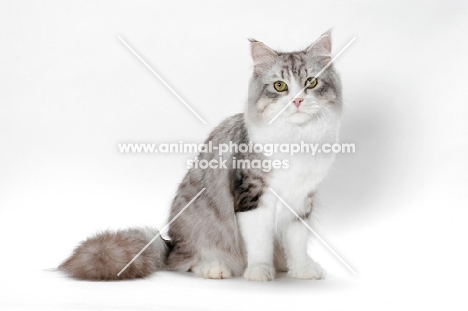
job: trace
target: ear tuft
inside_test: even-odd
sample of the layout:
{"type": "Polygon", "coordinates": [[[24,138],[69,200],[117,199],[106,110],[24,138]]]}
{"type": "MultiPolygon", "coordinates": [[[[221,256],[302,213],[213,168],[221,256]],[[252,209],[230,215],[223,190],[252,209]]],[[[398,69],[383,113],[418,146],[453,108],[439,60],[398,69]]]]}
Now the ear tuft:
{"type": "Polygon", "coordinates": [[[255,73],[260,73],[271,65],[275,61],[277,56],[276,52],[271,49],[261,42],[252,39],[248,39],[251,41],[251,54],[254,64],[254,69],[255,73]]]}

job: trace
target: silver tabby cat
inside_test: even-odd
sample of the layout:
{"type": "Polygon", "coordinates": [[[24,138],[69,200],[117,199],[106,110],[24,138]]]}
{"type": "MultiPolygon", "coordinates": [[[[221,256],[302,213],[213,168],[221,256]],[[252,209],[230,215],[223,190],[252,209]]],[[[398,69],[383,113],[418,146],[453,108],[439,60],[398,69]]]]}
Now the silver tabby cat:
{"type": "MultiPolygon", "coordinates": [[[[170,219],[174,218],[202,189],[207,188],[169,227],[169,240],[158,238],[118,277],[119,272],[157,233],[156,229],[138,228],[121,231],[99,233],[80,244],[69,258],[60,265],[59,269],[74,278],[96,280],[113,280],[145,277],[158,270],[191,271],[206,278],[220,279],[243,275],[247,280],[264,281],[274,280],[276,271],[288,271],[290,276],[303,279],[319,279],[325,276],[321,266],[310,258],[307,251],[309,231],[288,208],[283,205],[270,189],[274,190],[300,217],[310,224],[315,192],[333,162],[333,153],[319,153],[315,155],[276,153],[268,157],[262,153],[231,152],[223,155],[228,169],[198,168],[194,167],[189,170],[182,181],[172,203],[170,219]],[[278,159],[288,161],[289,169],[274,169],[269,172],[260,169],[232,168],[232,158],[250,160],[278,159]]],[[[259,41],[251,40],[251,53],[254,65],[245,112],[228,118],[212,131],[206,142],[211,141],[213,146],[230,142],[239,144],[251,142],[263,144],[270,143],[336,143],[342,106],[341,82],[332,64],[315,79],[314,78],[331,60],[331,34],[327,31],[307,49],[297,52],[286,53],[274,51],[259,41]],[[271,120],[291,101],[285,110],[270,124],[271,120]]],[[[200,153],[199,160],[210,160],[218,157],[217,153],[200,153]]]]}

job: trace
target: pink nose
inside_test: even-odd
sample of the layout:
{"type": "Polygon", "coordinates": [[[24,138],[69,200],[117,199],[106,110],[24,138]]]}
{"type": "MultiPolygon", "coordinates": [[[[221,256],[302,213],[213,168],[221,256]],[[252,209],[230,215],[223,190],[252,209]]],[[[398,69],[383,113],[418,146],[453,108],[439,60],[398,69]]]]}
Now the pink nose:
{"type": "Polygon", "coordinates": [[[302,102],[303,102],[303,98],[297,98],[293,100],[294,105],[297,107],[299,107],[302,102]]]}

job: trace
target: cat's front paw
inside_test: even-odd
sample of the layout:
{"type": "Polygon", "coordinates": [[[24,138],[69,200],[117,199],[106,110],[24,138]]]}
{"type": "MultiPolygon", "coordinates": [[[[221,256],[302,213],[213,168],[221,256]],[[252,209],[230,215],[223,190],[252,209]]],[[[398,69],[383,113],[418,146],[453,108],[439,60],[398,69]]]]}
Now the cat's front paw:
{"type": "Polygon", "coordinates": [[[191,269],[194,273],[199,275],[205,278],[214,279],[223,279],[232,277],[231,269],[224,263],[220,261],[211,261],[209,262],[203,262],[196,265],[191,269]]]}
{"type": "Polygon", "coordinates": [[[321,279],[325,278],[326,273],[325,271],[321,266],[321,265],[313,261],[311,261],[304,264],[293,265],[290,269],[288,274],[292,277],[300,279],[321,279]]]}
{"type": "Polygon", "coordinates": [[[275,270],[273,266],[265,264],[258,264],[253,266],[247,267],[247,268],[244,273],[244,278],[245,278],[250,281],[270,281],[274,279],[275,277],[275,270]]]}

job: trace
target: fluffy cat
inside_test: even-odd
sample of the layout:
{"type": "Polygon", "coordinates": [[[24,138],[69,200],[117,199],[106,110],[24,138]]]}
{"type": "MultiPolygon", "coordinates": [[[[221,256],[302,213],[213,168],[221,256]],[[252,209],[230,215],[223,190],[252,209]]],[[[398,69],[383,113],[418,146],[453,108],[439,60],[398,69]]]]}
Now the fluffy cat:
{"type": "MultiPolygon", "coordinates": [[[[321,266],[310,258],[307,252],[307,244],[310,232],[289,209],[285,207],[268,188],[274,189],[304,221],[310,222],[316,188],[332,164],[334,157],[333,153],[303,154],[290,155],[276,152],[270,158],[261,153],[224,153],[228,169],[203,169],[194,167],[189,170],[179,186],[171,207],[170,220],[205,187],[206,189],[169,227],[170,242],[158,237],[119,277],[117,273],[158,233],[149,229],[132,229],[114,232],[103,232],[83,242],[59,268],[72,277],[80,279],[111,280],[145,277],[158,270],[191,271],[206,278],[221,279],[242,275],[250,281],[268,281],[274,279],[276,271],[288,271],[290,276],[303,279],[319,279],[325,276],[321,266]],[[232,168],[232,158],[248,160],[280,159],[289,161],[289,169],[275,169],[267,173],[260,169],[232,168]]],[[[308,48],[297,52],[285,53],[274,51],[259,41],[251,40],[251,53],[254,65],[245,112],[228,118],[212,131],[206,142],[211,141],[214,146],[231,141],[238,144],[251,142],[256,143],[336,143],[342,106],[341,83],[333,65],[328,66],[314,81],[314,77],[330,62],[331,46],[331,33],[326,32],[308,48]],[[270,124],[271,120],[306,86],[305,90],[270,124]]],[[[217,153],[200,153],[199,160],[210,160],[218,157],[217,153]]]]}

